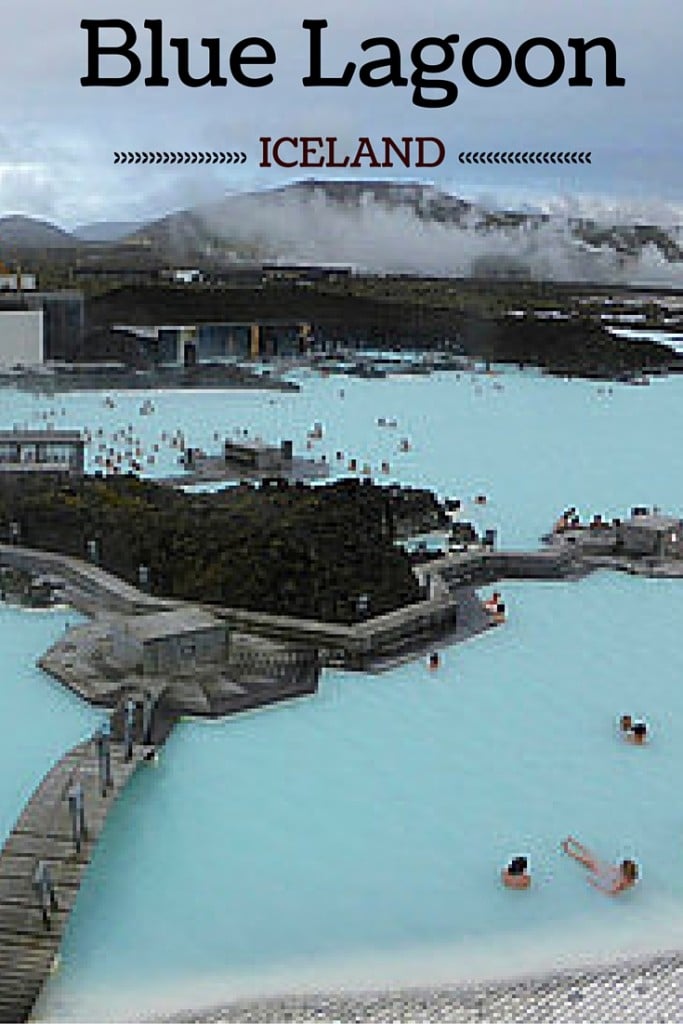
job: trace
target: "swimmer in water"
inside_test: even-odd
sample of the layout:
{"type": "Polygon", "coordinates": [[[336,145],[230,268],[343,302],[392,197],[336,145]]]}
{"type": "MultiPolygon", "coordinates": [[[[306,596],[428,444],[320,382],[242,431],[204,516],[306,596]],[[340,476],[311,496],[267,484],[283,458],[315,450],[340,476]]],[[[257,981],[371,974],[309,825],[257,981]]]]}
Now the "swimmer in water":
{"type": "Polygon", "coordinates": [[[528,864],[527,857],[519,856],[512,859],[508,866],[501,873],[501,878],[504,885],[508,888],[519,890],[525,890],[529,888],[531,883],[531,876],[527,873],[528,864]]]}
{"type": "Polygon", "coordinates": [[[625,737],[631,743],[635,745],[645,745],[647,738],[647,728],[645,722],[637,722],[632,727],[631,733],[625,737]]]}
{"type": "Polygon", "coordinates": [[[601,861],[586,847],[570,835],[561,845],[564,852],[583,865],[592,873],[588,880],[595,888],[610,895],[615,895],[633,887],[637,881],[639,873],[637,864],[633,860],[625,859],[618,866],[607,864],[601,861]]]}

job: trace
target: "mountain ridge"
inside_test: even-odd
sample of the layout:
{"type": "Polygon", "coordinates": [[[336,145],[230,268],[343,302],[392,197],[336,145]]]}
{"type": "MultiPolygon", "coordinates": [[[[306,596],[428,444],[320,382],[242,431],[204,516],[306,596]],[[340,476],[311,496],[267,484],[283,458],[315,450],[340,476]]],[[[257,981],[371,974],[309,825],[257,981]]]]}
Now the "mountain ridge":
{"type": "Polygon", "coordinates": [[[0,216],[0,253],[3,246],[16,246],[56,248],[64,247],[73,244],[73,236],[70,232],[48,220],[27,215],[14,213],[0,216]]]}
{"type": "Polygon", "coordinates": [[[248,262],[344,263],[368,273],[410,273],[440,276],[513,276],[567,280],[624,281],[653,278],[662,283],[683,283],[683,232],[679,226],[664,225],[634,218],[627,224],[561,212],[496,208],[489,204],[467,200],[427,183],[401,181],[320,179],[308,178],[274,188],[231,194],[139,224],[124,222],[98,222],[68,231],[48,221],[15,214],[0,218],[0,259],[3,248],[46,249],[98,247],[104,252],[131,245],[145,249],[161,263],[248,262]]]}

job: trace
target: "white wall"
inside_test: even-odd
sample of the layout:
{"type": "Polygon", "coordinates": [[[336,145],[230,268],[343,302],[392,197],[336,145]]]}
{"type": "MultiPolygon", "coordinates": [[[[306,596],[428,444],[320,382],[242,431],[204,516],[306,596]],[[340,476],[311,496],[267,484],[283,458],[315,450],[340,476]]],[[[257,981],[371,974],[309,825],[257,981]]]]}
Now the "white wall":
{"type": "Polygon", "coordinates": [[[5,290],[16,291],[21,289],[26,290],[35,290],[37,285],[35,274],[22,274],[19,275],[15,274],[0,274],[0,290],[7,291],[5,290]]]}
{"type": "Polygon", "coordinates": [[[18,365],[27,366],[34,366],[42,363],[44,359],[43,338],[43,310],[19,311],[11,311],[1,310],[0,315],[0,370],[6,370],[18,365]]]}

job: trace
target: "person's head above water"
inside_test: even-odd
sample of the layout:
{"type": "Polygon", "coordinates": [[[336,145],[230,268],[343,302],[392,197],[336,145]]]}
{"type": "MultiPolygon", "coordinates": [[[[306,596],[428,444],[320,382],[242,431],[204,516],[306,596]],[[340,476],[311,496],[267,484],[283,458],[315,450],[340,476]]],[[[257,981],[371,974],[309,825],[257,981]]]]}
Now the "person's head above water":
{"type": "Polygon", "coordinates": [[[512,858],[507,867],[506,866],[501,873],[503,883],[505,887],[512,889],[524,890],[529,888],[531,884],[531,877],[527,871],[528,863],[527,858],[523,856],[519,856],[512,858]]]}
{"type": "Polygon", "coordinates": [[[632,730],[632,741],[640,745],[646,741],[647,733],[647,728],[645,722],[638,722],[633,725],[632,730]]]}
{"type": "Polygon", "coordinates": [[[638,878],[638,866],[632,859],[624,859],[621,863],[620,868],[621,874],[624,879],[630,883],[635,882],[638,878]]]}

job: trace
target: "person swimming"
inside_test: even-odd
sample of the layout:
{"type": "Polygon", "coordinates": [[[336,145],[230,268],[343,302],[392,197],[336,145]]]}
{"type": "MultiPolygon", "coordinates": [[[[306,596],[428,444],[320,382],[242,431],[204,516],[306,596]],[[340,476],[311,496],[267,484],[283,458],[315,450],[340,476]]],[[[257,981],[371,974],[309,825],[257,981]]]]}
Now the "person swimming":
{"type": "Polygon", "coordinates": [[[508,888],[520,890],[529,889],[531,882],[531,877],[527,871],[528,865],[527,857],[522,856],[517,856],[512,859],[509,864],[501,873],[501,878],[504,885],[508,888]]]}
{"type": "Polygon", "coordinates": [[[634,745],[645,745],[647,738],[647,725],[643,722],[633,722],[631,715],[622,715],[620,719],[620,730],[626,741],[634,745]]]}
{"type": "Polygon", "coordinates": [[[629,735],[626,736],[627,740],[635,745],[642,745],[646,742],[647,736],[647,725],[643,722],[636,722],[633,726],[629,735]]]}
{"type": "Polygon", "coordinates": [[[617,866],[600,861],[591,851],[572,836],[568,836],[561,844],[563,851],[587,868],[594,875],[587,880],[596,888],[610,895],[615,895],[633,887],[638,879],[639,871],[637,864],[632,859],[625,859],[617,866]]]}

